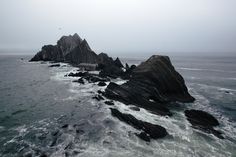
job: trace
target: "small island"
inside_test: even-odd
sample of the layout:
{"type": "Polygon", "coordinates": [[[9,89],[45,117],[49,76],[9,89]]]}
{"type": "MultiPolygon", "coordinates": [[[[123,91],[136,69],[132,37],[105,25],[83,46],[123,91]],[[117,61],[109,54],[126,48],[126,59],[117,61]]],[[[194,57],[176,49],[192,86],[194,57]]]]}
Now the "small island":
{"type": "MultiPolygon", "coordinates": [[[[189,103],[194,102],[195,98],[190,95],[186,86],[184,79],[175,69],[168,56],[154,55],[144,62],[137,66],[133,65],[129,66],[127,63],[124,67],[123,65],[118,57],[114,60],[105,53],[96,54],[90,47],[86,40],[81,39],[78,34],[73,34],[75,35],[64,36],[59,39],[56,45],[47,45],[43,46],[41,51],[36,54],[30,61],[50,61],[55,63],[50,66],[55,67],[60,66],[60,62],[68,63],[74,66],[79,67],[80,71],[76,73],[70,73],[64,77],[78,77],[78,80],[74,81],[76,83],[84,84],[86,79],[88,83],[98,82],[98,86],[108,86],[102,91],[97,91],[97,95],[93,97],[98,101],[104,101],[104,103],[110,106],[111,114],[115,117],[140,131],[140,133],[136,135],[144,141],[148,141],[164,137],[168,135],[168,133],[165,128],[159,125],[153,124],[137,119],[133,115],[121,112],[115,108],[111,107],[114,105],[113,101],[118,101],[127,105],[134,105],[133,109],[139,111],[141,107],[154,114],[170,117],[172,116],[171,108],[166,105],[173,102],[189,103]],[[127,80],[125,84],[118,85],[111,80],[118,77],[127,80]],[[88,73],[92,70],[96,70],[100,72],[98,74],[88,73]],[[107,81],[111,82],[107,85],[107,81]]],[[[205,111],[195,110],[185,110],[184,112],[187,119],[189,121],[193,128],[212,134],[219,138],[224,138],[221,132],[213,128],[220,124],[214,117],[205,111]]]]}

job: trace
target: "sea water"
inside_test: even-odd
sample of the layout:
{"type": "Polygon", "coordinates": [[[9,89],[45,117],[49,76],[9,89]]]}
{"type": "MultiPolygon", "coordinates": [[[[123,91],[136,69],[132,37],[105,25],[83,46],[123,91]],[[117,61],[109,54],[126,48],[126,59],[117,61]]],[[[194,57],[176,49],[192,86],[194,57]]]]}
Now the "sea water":
{"type": "MultiPolygon", "coordinates": [[[[171,117],[160,116],[151,113],[142,108],[140,111],[134,111],[128,106],[116,101],[113,107],[118,109],[122,112],[131,114],[138,119],[163,126],[167,129],[169,135],[164,138],[145,142],[134,135],[139,131],[111,116],[110,107],[102,101],[99,102],[93,98],[98,90],[103,90],[107,87],[100,87],[95,83],[86,83],[82,85],[71,81],[79,78],[67,77],[64,76],[70,72],[76,72],[78,69],[62,62],[60,67],[47,67],[51,64],[47,62],[28,62],[31,56],[0,56],[0,156],[6,157],[31,156],[44,156],[61,157],[68,156],[91,157],[119,157],[123,156],[130,157],[134,156],[139,157],[148,156],[152,157],[165,156],[171,157],[175,156],[179,157],[194,156],[200,157],[211,156],[223,157],[228,156],[236,156],[236,57],[171,57],[172,62],[176,69],[184,78],[189,91],[197,100],[193,103],[172,103],[167,106],[174,115],[171,117]],[[225,139],[219,139],[214,136],[192,128],[184,115],[185,109],[199,109],[208,112],[216,117],[221,125],[215,128],[222,132],[225,139]]],[[[143,59],[122,58],[122,63],[137,64],[145,60],[143,59]]],[[[116,79],[111,81],[121,84],[127,80],[116,79]]]]}

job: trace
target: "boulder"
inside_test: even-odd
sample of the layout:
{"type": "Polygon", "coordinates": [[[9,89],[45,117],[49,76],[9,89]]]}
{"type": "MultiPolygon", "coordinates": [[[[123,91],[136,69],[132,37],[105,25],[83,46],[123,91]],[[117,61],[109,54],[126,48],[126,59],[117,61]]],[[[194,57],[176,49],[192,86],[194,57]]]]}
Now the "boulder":
{"type": "Polygon", "coordinates": [[[185,113],[186,118],[187,116],[187,120],[191,123],[194,128],[201,130],[207,133],[211,133],[215,135],[217,137],[223,139],[222,133],[221,133],[213,128],[214,127],[219,125],[219,123],[217,119],[210,114],[204,111],[198,110],[186,110],[185,113]]]}
{"type": "Polygon", "coordinates": [[[104,103],[110,106],[113,106],[114,104],[114,102],[112,101],[105,101],[104,103]]]}
{"type": "Polygon", "coordinates": [[[118,110],[113,108],[110,108],[112,116],[113,116],[119,119],[119,120],[124,122],[130,125],[136,129],[145,132],[147,137],[143,137],[145,136],[142,134],[138,136],[144,140],[147,141],[149,140],[145,140],[148,136],[149,137],[153,139],[156,139],[166,137],[164,136],[168,135],[168,134],[165,128],[161,126],[154,124],[153,124],[136,119],[135,117],[130,114],[126,114],[122,113],[118,110]]]}
{"type": "Polygon", "coordinates": [[[81,78],[77,80],[72,81],[75,82],[82,84],[85,84],[84,80],[82,79],[84,78],[81,78]]]}
{"type": "Polygon", "coordinates": [[[98,86],[106,86],[106,83],[102,81],[101,80],[98,84],[98,86]]]}
{"type": "Polygon", "coordinates": [[[88,72],[84,72],[72,73],[73,72],[70,73],[66,76],[75,77],[84,77],[89,75],[89,73],[88,72]]]}
{"type": "Polygon", "coordinates": [[[104,100],[104,99],[101,95],[97,95],[93,97],[92,98],[92,99],[96,99],[98,101],[104,100]]]}

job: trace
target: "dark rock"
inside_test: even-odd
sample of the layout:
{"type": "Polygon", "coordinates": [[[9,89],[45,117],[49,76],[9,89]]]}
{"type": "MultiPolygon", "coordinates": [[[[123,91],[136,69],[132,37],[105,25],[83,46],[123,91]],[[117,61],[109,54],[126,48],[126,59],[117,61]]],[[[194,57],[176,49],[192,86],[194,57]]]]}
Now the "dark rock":
{"type": "Polygon", "coordinates": [[[126,114],[122,113],[116,109],[111,108],[111,112],[112,116],[113,116],[119,119],[119,120],[124,122],[139,130],[141,130],[147,134],[148,134],[149,137],[153,139],[163,138],[164,137],[168,134],[166,130],[166,129],[161,126],[153,124],[136,119],[135,117],[129,114],[126,114]]]}
{"type": "Polygon", "coordinates": [[[124,67],[119,58],[118,59],[118,56],[114,62],[115,66],[120,67],[118,68],[123,68],[124,67]]]}
{"type": "Polygon", "coordinates": [[[102,94],[105,93],[100,90],[98,90],[97,92],[98,94],[102,94]]]}
{"type": "Polygon", "coordinates": [[[221,133],[213,128],[214,126],[218,126],[219,124],[218,120],[210,114],[204,111],[198,110],[186,110],[185,112],[185,116],[186,116],[188,121],[191,123],[194,128],[201,130],[207,133],[211,133],[218,137],[219,138],[223,139],[222,133],[221,133]]]}
{"type": "Polygon", "coordinates": [[[112,64],[110,65],[104,65],[104,67],[102,69],[99,74],[100,77],[106,77],[115,78],[122,77],[124,75],[124,71],[120,68],[112,64]]]}
{"type": "Polygon", "coordinates": [[[106,83],[102,81],[98,83],[98,86],[106,86],[106,83]]]}
{"type": "Polygon", "coordinates": [[[104,100],[104,99],[101,95],[97,95],[91,98],[98,100],[96,101],[104,100]]]}
{"type": "Polygon", "coordinates": [[[75,82],[82,84],[85,84],[84,80],[82,79],[84,78],[81,78],[77,80],[72,81],[75,82]]]}
{"type": "Polygon", "coordinates": [[[60,64],[51,64],[53,65],[49,65],[49,67],[60,67],[60,64]]]}
{"type": "Polygon", "coordinates": [[[114,105],[113,101],[105,101],[104,103],[110,106],[113,106],[114,105]]]}
{"type": "Polygon", "coordinates": [[[112,82],[111,82],[106,89],[104,94],[103,95],[110,99],[116,100],[128,105],[132,104],[146,109],[154,113],[161,115],[167,115],[171,116],[172,115],[170,111],[162,105],[158,103],[152,102],[151,102],[143,97],[142,92],[142,90],[140,90],[132,89],[131,87],[135,88],[135,85],[130,87],[128,86],[118,85],[112,82]]]}
{"type": "Polygon", "coordinates": [[[105,53],[100,53],[98,56],[98,62],[99,66],[98,64],[98,69],[103,69],[104,67],[105,66],[114,64],[113,63],[113,59],[110,57],[105,53]]]}
{"type": "Polygon", "coordinates": [[[143,140],[147,142],[150,142],[151,139],[150,138],[145,132],[142,132],[138,134],[135,134],[136,136],[143,140]]]}
{"type": "Polygon", "coordinates": [[[110,79],[106,78],[102,78],[98,76],[91,74],[90,74],[85,77],[83,78],[85,79],[90,83],[103,82],[110,81],[110,79]]]}
{"type": "Polygon", "coordinates": [[[72,73],[73,72],[70,73],[66,76],[75,77],[83,77],[88,75],[88,72],[84,72],[72,73]]]}
{"type": "Polygon", "coordinates": [[[49,157],[44,153],[39,156],[40,157],[49,157]]]}
{"type": "Polygon", "coordinates": [[[81,63],[97,63],[98,58],[96,54],[92,51],[87,42],[85,39],[83,40],[77,35],[79,34],[74,34],[73,36],[69,35],[70,36],[64,36],[62,37],[58,40],[57,45],[49,45],[43,46],[41,51],[36,54],[30,61],[57,61],[66,62],[77,65],[81,63]]]}
{"type": "Polygon", "coordinates": [[[62,128],[68,128],[68,126],[70,125],[66,124],[61,127],[62,128]]]}
{"type": "Polygon", "coordinates": [[[129,69],[129,66],[127,62],[125,65],[126,70],[129,69]]]}
{"type": "Polygon", "coordinates": [[[83,134],[84,132],[84,131],[80,129],[76,129],[76,133],[79,134],[83,134]]]}
{"type": "Polygon", "coordinates": [[[166,103],[178,101],[181,102],[193,102],[194,98],[189,94],[187,88],[181,75],[177,72],[175,70],[167,56],[151,56],[147,61],[142,63],[138,66],[134,68],[132,72],[132,76],[129,81],[121,85],[118,85],[114,83],[110,83],[106,89],[104,94],[107,98],[119,101],[124,103],[128,105],[132,104],[133,105],[147,109],[152,112],[162,115],[171,115],[170,111],[163,105],[166,103]],[[150,101],[151,98],[154,101],[150,101]]]}
{"type": "Polygon", "coordinates": [[[140,108],[138,107],[133,106],[131,107],[130,108],[130,109],[136,111],[140,111],[140,108]]]}

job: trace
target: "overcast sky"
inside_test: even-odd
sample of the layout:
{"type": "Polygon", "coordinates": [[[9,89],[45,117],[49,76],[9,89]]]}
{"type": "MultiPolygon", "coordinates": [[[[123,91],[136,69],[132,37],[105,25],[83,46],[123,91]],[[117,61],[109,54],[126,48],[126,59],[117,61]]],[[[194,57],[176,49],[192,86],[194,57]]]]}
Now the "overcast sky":
{"type": "Polygon", "coordinates": [[[40,50],[43,44],[55,44],[58,39],[63,35],[74,34],[76,31],[82,38],[86,38],[92,49],[98,52],[105,52],[111,54],[124,53],[128,53],[132,55],[159,52],[163,54],[167,53],[178,54],[184,53],[187,54],[227,54],[236,54],[236,0],[0,0],[0,50],[3,51],[9,50],[22,52],[23,51],[32,52],[40,50]]]}

